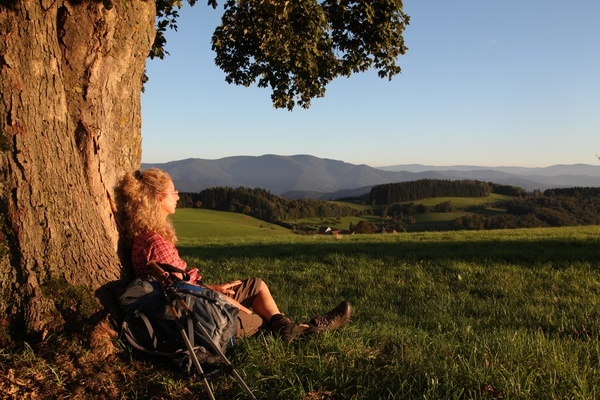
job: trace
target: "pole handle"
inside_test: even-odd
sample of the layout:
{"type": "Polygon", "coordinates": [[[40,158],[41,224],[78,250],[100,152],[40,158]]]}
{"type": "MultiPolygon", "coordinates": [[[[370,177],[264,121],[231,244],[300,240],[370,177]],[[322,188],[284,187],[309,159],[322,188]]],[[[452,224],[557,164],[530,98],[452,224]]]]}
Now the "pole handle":
{"type": "Polygon", "coordinates": [[[146,266],[148,269],[150,275],[159,282],[164,284],[168,284],[170,279],[169,273],[165,271],[154,261],[149,261],[146,266]]]}

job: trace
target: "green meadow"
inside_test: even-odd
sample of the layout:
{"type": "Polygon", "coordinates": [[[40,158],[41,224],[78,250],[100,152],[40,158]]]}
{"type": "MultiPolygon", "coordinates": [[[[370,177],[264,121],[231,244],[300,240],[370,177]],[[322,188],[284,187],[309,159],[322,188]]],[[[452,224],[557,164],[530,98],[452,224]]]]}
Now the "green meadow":
{"type": "MultiPolygon", "coordinates": [[[[190,265],[198,266],[209,283],[259,275],[268,283],[282,310],[300,323],[336,305],[342,298],[351,301],[355,308],[352,322],[341,330],[286,344],[266,334],[238,341],[229,356],[258,399],[600,399],[600,269],[600,227],[583,227],[486,231],[434,232],[340,236],[301,236],[229,213],[215,213],[204,210],[178,210],[173,221],[180,234],[179,249],[190,265]]],[[[147,378],[163,382],[152,386],[166,398],[192,398],[178,395],[186,390],[202,395],[203,384],[161,372],[147,378]]],[[[243,392],[231,378],[224,376],[211,382],[218,398],[244,398],[243,392]]],[[[140,398],[152,398],[142,387],[131,386],[130,395],[140,398]]]]}
{"type": "Polygon", "coordinates": [[[201,209],[194,209],[185,208],[178,209],[172,218],[173,222],[176,226],[178,237],[183,240],[211,237],[228,237],[247,236],[256,237],[289,234],[289,230],[280,226],[262,221],[246,215],[240,214],[201,209]]]}
{"type": "MultiPolygon", "coordinates": [[[[239,340],[227,353],[231,361],[258,399],[306,400],[413,399],[600,399],[600,226],[486,231],[417,232],[409,233],[361,235],[297,235],[278,227],[238,214],[181,209],[172,217],[179,234],[178,249],[189,265],[199,267],[208,284],[260,275],[268,284],[282,311],[300,323],[328,310],[345,298],[355,306],[352,321],[340,330],[286,343],[267,333],[239,340]]],[[[186,400],[207,398],[203,383],[165,360],[141,354],[114,335],[115,353],[108,346],[106,355],[90,350],[88,330],[79,331],[75,313],[72,331],[49,335],[36,345],[22,344],[16,349],[0,349],[0,399],[119,399],[186,400]]],[[[210,378],[217,399],[246,399],[245,393],[228,374],[210,378]]]]}

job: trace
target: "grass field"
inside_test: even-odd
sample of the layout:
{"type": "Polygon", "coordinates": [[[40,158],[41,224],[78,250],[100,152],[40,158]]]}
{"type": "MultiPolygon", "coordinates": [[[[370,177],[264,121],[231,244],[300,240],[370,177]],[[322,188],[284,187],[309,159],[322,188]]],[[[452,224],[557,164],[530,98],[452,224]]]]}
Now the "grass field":
{"type": "MultiPolygon", "coordinates": [[[[267,335],[243,340],[231,355],[258,398],[271,399],[590,399],[600,398],[600,347],[599,343],[600,291],[600,227],[570,228],[474,232],[416,233],[393,235],[352,235],[337,239],[325,236],[233,237],[226,239],[187,239],[180,242],[181,254],[193,265],[199,265],[209,281],[225,281],[239,277],[262,276],[269,284],[282,309],[297,320],[304,320],[335,305],[342,299],[351,300],[356,310],[353,322],[345,329],[313,339],[285,344],[267,335]]],[[[214,382],[223,398],[242,398],[241,390],[228,378],[214,382]]]]}
{"type": "MultiPolygon", "coordinates": [[[[287,344],[266,333],[241,340],[227,354],[258,399],[310,400],[379,399],[600,399],[600,226],[585,227],[483,231],[403,233],[394,235],[298,236],[253,220],[211,213],[189,213],[179,209],[173,221],[180,234],[179,251],[189,265],[199,267],[209,284],[254,276],[265,279],[283,311],[299,322],[332,308],[342,299],[350,300],[356,309],[351,323],[341,330],[287,344]]],[[[51,335],[36,349],[26,346],[19,353],[0,349],[0,386],[6,399],[124,399],[187,400],[205,398],[204,386],[198,380],[120,344],[120,353],[109,360],[91,361],[89,351],[77,340],[51,335]],[[54,352],[53,341],[62,347],[54,352]]],[[[233,379],[223,375],[210,381],[218,399],[243,399],[247,397],[233,379]]]]}
{"type": "Polygon", "coordinates": [[[176,226],[179,239],[193,238],[220,237],[253,236],[266,236],[291,234],[289,230],[280,226],[262,221],[242,214],[216,211],[203,209],[179,209],[172,217],[172,221],[176,226]]]}

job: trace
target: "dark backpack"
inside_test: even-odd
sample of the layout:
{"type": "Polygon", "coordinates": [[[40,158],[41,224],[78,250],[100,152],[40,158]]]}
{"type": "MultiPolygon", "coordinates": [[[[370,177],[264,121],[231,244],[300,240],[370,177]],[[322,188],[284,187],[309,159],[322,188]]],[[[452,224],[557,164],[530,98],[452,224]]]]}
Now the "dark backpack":
{"type": "MultiPolygon", "coordinates": [[[[146,353],[170,358],[178,365],[185,368],[189,372],[192,367],[190,355],[168,305],[167,300],[158,282],[138,279],[131,283],[119,299],[125,315],[122,325],[122,332],[128,342],[135,348],[146,353]]],[[[198,316],[200,322],[210,337],[206,338],[193,319],[184,317],[180,320],[199,360],[203,364],[220,364],[222,360],[214,350],[211,341],[217,344],[223,353],[233,344],[237,329],[237,317],[238,309],[226,301],[222,295],[215,291],[185,282],[173,283],[173,288],[194,314],[198,316]]],[[[182,315],[181,305],[176,301],[174,305],[180,315],[182,315]]]]}

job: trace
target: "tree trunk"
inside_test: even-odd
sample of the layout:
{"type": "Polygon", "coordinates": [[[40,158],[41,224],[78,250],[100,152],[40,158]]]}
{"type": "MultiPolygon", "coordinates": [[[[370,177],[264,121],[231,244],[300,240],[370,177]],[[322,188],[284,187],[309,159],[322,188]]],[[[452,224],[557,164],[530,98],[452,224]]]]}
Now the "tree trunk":
{"type": "Polygon", "coordinates": [[[56,301],[43,290],[45,284],[55,278],[64,279],[68,284],[85,285],[95,290],[122,277],[122,264],[118,256],[118,232],[115,220],[114,188],[123,174],[139,168],[141,160],[141,124],[140,95],[145,62],[154,38],[155,2],[150,0],[105,1],[29,0],[0,0],[0,208],[3,216],[0,249],[0,311],[0,324],[22,327],[29,333],[42,334],[61,327],[63,319],[57,311],[56,301]]]}

